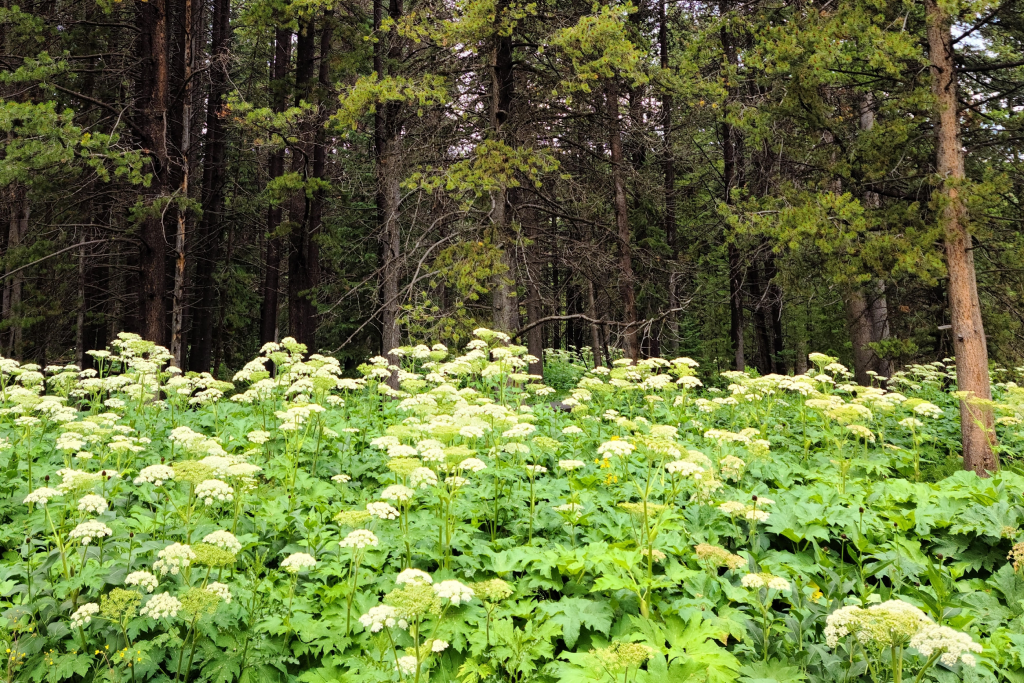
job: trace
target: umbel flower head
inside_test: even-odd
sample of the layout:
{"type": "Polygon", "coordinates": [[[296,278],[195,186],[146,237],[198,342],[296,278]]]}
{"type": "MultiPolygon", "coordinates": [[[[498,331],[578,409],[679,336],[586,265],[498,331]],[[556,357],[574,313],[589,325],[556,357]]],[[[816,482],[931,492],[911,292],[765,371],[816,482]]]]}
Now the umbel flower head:
{"type": "Polygon", "coordinates": [[[438,614],[441,610],[441,604],[432,585],[424,581],[416,580],[399,584],[399,588],[386,595],[384,599],[385,604],[393,608],[399,618],[412,622],[422,618],[429,614],[438,614]]]}
{"type": "Polygon", "coordinates": [[[698,560],[708,566],[715,567],[725,567],[731,570],[740,568],[747,564],[747,560],[738,555],[731,553],[722,547],[705,543],[695,546],[695,554],[698,560]]]}
{"type": "Polygon", "coordinates": [[[368,612],[359,617],[360,623],[368,630],[372,633],[378,633],[386,627],[391,628],[397,626],[403,629],[408,628],[408,623],[403,619],[399,619],[394,608],[388,605],[380,605],[370,609],[368,612]]]}
{"type": "Polygon", "coordinates": [[[652,647],[639,643],[629,643],[617,641],[605,648],[591,650],[590,654],[594,655],[605,668],[614,672],[622,671],[638,667],[648,660],[654,653],[652,647]]]}
{"type": "Polygon", "coordinates": [[[447,580],[434,585],[433,589],[439,598],[446,598],[450,600],[452,605],[457,606],[463,603],[467,603],[473,599],[475,590],[456,580],[447,580]]]}
{"type": "Polygon", "coordinates": [[[62,496],[61,491],[48,487],[40,487],[27,495],[23,501],[24,504],[37,504],[41,506],[46,506],[50,499],[62,496]]]}
{"type": "Polygon", "coordinates": [[[412,584],[433,584],[433,579],[427,572],[414,568],[408,568],[399,573],[394,582],[399,585],[412,584]]]}
{"type": "Polygon", "coordinates": [[[863,645],[871,645],[882,648],[904,645],[913,635],[932,622],[919,608],[898,599],[884,602],[864,609],[856,606],[846,606],[835,611],[827,617],[824,633],[829,648],[835,648],[839,640],[848,635],[854,635],[863,645]]]}
{"type": "Polygon", "coordinates": [[[94,520],[90,520],[77,525],[69,534],[69,538],[74,539],[80,539],[83,545],[89,545],[94,538],[101,538],[112,535],[112,530],[101,522],[94,520]]]}
{"type": "Polygon", "coordinates": [[[79,628],[83,627],[91,622],[93,616],[99,613],[101,607],[96,603],[86,603],[78,608],[72,615],[70,619],[71,628],[79,628]]]}
{"type": "Polygon", "coordinates": [[[235,554],[241,551],[242,547],[241,543],[234,534],[225,530],[217,530],[206,535],[203,539],[203,543],[215,546],[235,554]]]}
{"type": "Polygon", "coordinates": [[[510,597],[514,592],[510,584],[501,579],[496,578],[485,581],[473,583],[471,587],[475,595],[485,602],[494,604],[498,603],[510,597]]]}
{"type": "Polygon", "coordinates": [[[159,464],[146,467],[142,469],[134,480],[134,485],[139,485],[145,483],[149,483],[155,486],[162,486],[165,481],[173,480],[175,475],[174,469],[166,465],[159,464]]]}
{"type": "Polygon", "coordinates": [[[114,622],[120,622],[122,618],[133,618],[143,597],[138,592],[116,587],[108,594],[101,597],[101,612],[104,617],[114,622]]]}
{"type": "Polygon", "coordinates": [[[158,554],[159,559],[154,563],[153,568],[162,576],[168,574],[177,575],[182,568],[187,568],[196,557],[195,553],[190,546],[178,543],[174,543],[161,550],[158,554]]]}
{"type": "Polygon", "coordinates": [[[148,603],[144,606],[140,612],[141,615],[150,617],[154,619],[160,619],[166,617],[176,617],[178,613],[182,608],[182,603],[175,597],[166,592],[151,597],[148,603]]]}
{"type": "Polygon", "coordinates": [[[148,571],[138,571],[128,574],[125,578],[125,585],[134,586],[138,586],[151,593],[157,588],[159,581],[157,577],[148,571]]]}
{"type": "Polygon", "coordinates": [[[91,513],[99,515],[104,513],[108,508],[108,503],[106,499],[101,496],[94,494],[88,494],[79,499],[78,504],[78,510],[84,512],[91,513]]]}
{"type": "Polygon", "coordinates": [[[790,584],[786,579],[764,572],[760,573],[750,573],[743,576],[741,582],[744,587],[757,589],[764,588],[771,590],[784,591],[790,589],[790,584]]]}
{"type": "Polygon", "coordinates": [[[216,502],[232,502],[234,490],[230,485],[223,481],[216,479],[208,479],[201,482],[195,489],[195,495],[198,500],[202,500],[206,506],[211,506],[216,502]]]}
{"type": "Polygon", "coordinates": [[[301,572],[314,568],[316,564],[315,558],[309,554],[300,552],[289,555],[281,564],[281,569],[291,574],[295,575],[301,572]]]}
{"type": "Polygon", "coordinates": [[[945,626],[941,626],[934,624],[927,624],[910,638],[910,646],[916,649],[922,656],[929,657],[940,652],[939,660],[945,665],[951,667],[960,662],[973,667],[976,663],[975,657],[971,653],[981,653],[983,648],[978,644],[974,642],[970,635],[945,626]]]}
{"type": "Polygon", "coordinates": [[[371,531],[363,529],[351,531],[339,544],[341,548],[346,548],[361,549],[372,546],[376,547],[380,541],[371,531]]]}

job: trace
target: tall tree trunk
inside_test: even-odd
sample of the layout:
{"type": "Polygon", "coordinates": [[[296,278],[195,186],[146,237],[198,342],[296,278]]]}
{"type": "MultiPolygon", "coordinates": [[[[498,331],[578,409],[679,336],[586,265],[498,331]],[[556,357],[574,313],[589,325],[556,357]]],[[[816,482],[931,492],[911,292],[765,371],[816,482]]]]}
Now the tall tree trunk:
{"type": "MultiPolygon", "coordinates": [[[[854,372],[855,381],[864,387],[871,384],[871,371],[888,376],[888,363],[879,358],[868,344],[888,338],[887,305],[884,280],[875,277],[864,287],[859,288],[848,295],[845,303],[849,331],[853,348],[854,372]]],[[[861,99],[860,108],[859,129],[863,132],[870,131],[874,126],[874,97],[869,93],[861,99]]],[[[869,190],[862,195],[862,206],[868,210],[877,210],[880,205],[880,196],[876,193],[869,190]]]]}
{"type": "MultiPolygon", "coordinates": [[[[186,288],[186,241],[187,223],[191,220],[186,207],[179,207],[177,211],[177,227],[175,237],[174,282],[172,299],[170,352],[173,359],[173,365],[180,369],[185,367],[185,353],[186,347],[185,328],[186,288]]],[[[181,159],[181,182],[178,193],[183,200],[189,198],[189,183],[191,155],[192,78],[194,51],[194,33],[193,0],[184,0],[183,36],[184,64],[183,78],[184,90],[182,98],[180,155],[181,159]]]]}
{"type": "MultiPolygon", "coordinates": [[[[667,89],[662,98],[663,154],[664,196],[665,207],[664,214],[664,231],[670,255],[667,289],[668,297],[668,308],[672,310],[679,307],[679,285],[678,260],[679,256],[677,222],[676,170],[672,138],[674,99],[667,89]]],[[[663,70],[669,70],[669,39],[666,0],[659,0],[659,31],[660,65],[663,70]]],[[[669,314],[667,321],[666,349],[667,355],[677,355],[679,347],[679,329],[678,314],[674,312],[669,314]]]]}
{"type": "Polygon", "coordinates": [[[527,333],[527,344],[528,354],[538,359],[529,365],[529,374],[543,375],[543,358],[544,336],[543,325],[534,324],[543,317],[543,307],[541,294],[542,264],[543,255],[540,243],[540,233],[537,214],[531,208],[525,212],[525,229],[530,242],[526,251],[527,265],[526,269],[527,285],[527,297],[526,306],[527,324],[532,325],[527,333]]]}
{"type": "MultiPolygon", "coordinates": [[[[305,307],[306,327],[304,343],[312,350],[316,350],[316,332],[318,321],[314,290],[320,283],[320,266],[318,237],[322,230],[325,193],[323,189],[316,189],[311,200],[304,243],[305,253],[305,272],[303,302],[305,307]]],[[[334,16],[332,11],[326,10],[320,37],[320,56],[317,99],[319,116],[313,142],[312,167],[312,178],[323,181],[326,171],[326,125],[330,110],[329,103],[334,99],[329,95],[332,85],[330,68],[333,38],[334,16]]]]}
{"type": "Polygon", "coordinates": [[[169,32],[166,0],[136,0],[139,55],[139,65],[135,91],[136,127],[142,134],[141,143],[151,158],[152,178],[146,197],[148,208],[139,230],[139,304],[140,334],[148,340],[164,345],[166,322],[166,257],[167,245],[164,234],[163,213],[169,175],[169,158],[167,141],[168,65],[169,32]]]}
{"type": "MultiPolygon", "coordinates": [[[[740,253],[735,244],[727,239],[727,249],[730,313],[730,338],[733,346],[734,360],[734,369],[742,371],[746,368],[745,349],[745,331],[743,289],[743,271],[740,253]]],[[[736,132],[728,120],[723,118],[721,129],[723,152],[723,201],[727,204],[732,204],[732,189],[737,183],[737,147],[736,132]]],[[[731,35],[727,28],[723,27],[720,36],[724,58],[730,69],[735,69],[739,63],[731,35]]],[[[728,0],[720,0],[720,12],[723,16],[729,11],[728,0]]],[[[728,100],[734,97],[734,87],[728,87],[728,100]]]]}
{"type": "MultiPolygon", "coordinates": [[[[266,270],[264,275],[260,341],[261,345],[278,339],[278,313],[282,241],[279,231],[282,220],[282,207],[278,202],[268,207],[267,224],[266,270]]],[[[286,28],[278,28],[275,32],[275,55],[272,73],[272,106],[275,112],[283,112],[287,105],[287,84],[286,80],[290,61],[291,31],[286,28]]],[[[283,175],[284,165],[284,150],[277,150],[271,153],[268,166],[268,176],[271,181],[283,175]]]]}
{"type": "Polygon", "coordinates": [[[226,134],[224,124],[228,69],[227,59],[230,34],[230,0],[215,0],[212,24],[209,101],[207,105],[205,151],[201,194],[203,211],[196,251],[195,281],[198,298],[194,306],[193,342],[189,357],[189,370],[204,372],[210,370],[214,343],[214,322],[217,316],[217,292],[214,279],[221,248],[225,202],[224,190],[226,171],[226,134]]]}
{"type": "Polygon", "coordinates": [[[939,190],[941,206],[940,223],[944,231],[951,321],[955,352],[958,389],[968,397],[960,402],[964,468],[984,476],[999,469],[998,455],[994,452],[995,434],[992,410],[989,406],[972,404],[972,399],[991,400],[986,339],[984,331],[974,265],[971,236],[968,229],[967,208],[961,193],[966,176],[959,132],[957,90],[950,16],[935,0],[925,0],[933,95],[935,99],[936,166],[943,185],[939,190]]]}
{"type": "MultiPolygon", "coordinates": [[[[400,305],[399,283],[401,272],[401,251],[399,213],[400,207],[400,109],[397,103],[378,104],[375,120],[375,140],[378,229],[381,251],[380,297],[382,330],[381,335],[382,353],[387,354],[392,364],[398,364],[399,358],[388,353],[401,345],[399,321],[400,305]]],[[[387,37],[376,44],[374,56],[375,72],[383,78],[385,51],[389,62],[394,63],[402,56],[402,48],[399,38],[393,30],[387,37]]],[[[391,19],[397,22],[404,12],[402,0],[390,0],[388,10],[391,19]]],[[[379,31],[383,20],[382,0],[374,0],[374,27],[379,31]]],[[[395,389],[399,383],[396,372],[388,383],[395,389]]]]}
{"type": "MultiPolygon", "coordinates": [[[[602,365],[602,346],[601,331],[599,323],[595,322],[591,322],[590,327],[590,334],[592,355],[595,368],[602,365]]],[[[593,281],[588,279],[588,307],[587,312],[589,317],[594,321],[599,320],[595,293],[595,289],[593,281]]]]}
{"type": "MultiPolygon", "coordinates": [[[[309,216],[310,202],[304,187],[294,192],[290,198],[288,232],[288,302],[290,335],[299,342],[309,346],[312,340],[313,310],[310,290],[313,284],[309,278],[309,216]]],[[[315,59],[315,26],[312,18],[300,20],[296,51],[295,104],[311,101],[313,70],[315,59]]],[[[292,162],[290,171],[305,182],[311,177],[312,147],[315,131],[311,129],[301,130],[299,142],[291,147],[292,162]]]]}
{"type": "Polygon", "coordinates": [[[619,89],[617,80],[613,78],[606,85],[606,101],[614,196],[613,200],[619,261],[619,287],[624,317],[623,349],[625,357],[635,361],[639,355],[637,322],[638,318],[634,285],[635,277],[632,266],[632,256],[631,235],[624,172],[624,160],[621,136],[621,125],[619,107],[619,89]]]}
{"type": "MultiPolygon", "coordinates": [[[[25,313],[21,310],[25,270],[5,278],[2,318],[9,322],[6,355],[21,360],[24,352],[22,319],[25,313]]],[[[13,270],[9,254],[18,250],[27,236],[30,213],[30,204],[26,187],[20,183],[13,183],[11,210],[7,240],[8,271],[13,270]]]]}
{"type": "MultiPolygon", "coordinates": [[[[495,242],[501,253],[503,271],[494,275],[492,289],[492,306],[495,329],[508,333],[513,333],[519,330],[519,309],[515,287],[517,264],[515,253],[515,243],[511,239],[510,220],[514,211],[509,202],[516,194],[504,186],[492,193],[492,211],[491,215],[495,242]]],[[[491,70],[490,122],[492,138],[497,142],[503,139],[503,128],[510,118],[514,93],[514,81],[512,39],[505,31],[496,30],[490,54],[491,70]]],[[[499,0],[495,12],[495,24],[500,27],[504,21],[508,4],[507,0],[499,0]]]]}

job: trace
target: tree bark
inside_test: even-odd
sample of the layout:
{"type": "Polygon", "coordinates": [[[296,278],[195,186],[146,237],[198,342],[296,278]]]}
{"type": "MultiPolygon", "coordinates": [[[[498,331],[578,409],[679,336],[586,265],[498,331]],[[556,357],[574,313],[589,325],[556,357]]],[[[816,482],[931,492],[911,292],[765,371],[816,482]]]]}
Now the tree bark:
{"type": "MultiPolygon", "coordinates": [[[[853,348],[854,376],[857,383],[864,386],[870,386],[872,371],[887,376],[889,364],[878,357],[868,344],[888,338],[887,305],[884,280],[875,277],[865,287],[861,287],[849,294],[846,301],[846,314],[853,348]]],[[[859,129],[863,132],[870,131],[874,125],[874,100],[869,92],[860,102],[859,129]]],[[[879,209],[881,197],[876,193],[869,190],[862,195],[862,205],[867,210],[879,209]]]]}
{"type": "MultiPolygon", "coordinates": [[[[185,332],[186,282],[186,243],[187,225],[190,219],[187,209],[179,206],[177,210],[177,222],[175,238],[174,281],[172,298],[170,351],[173,365],[180,369],[184,368],[186,347],[185,332]]],[[[184,66],[183,77],[184,89],[181,116],[181,138],[179,147],[181,163],[181,183],[179,187],[180,198],[187,199],[189,195],[189,183],[191,155],[192,78],[194,51],[194,35],[193,0],[184,0],[183,35],[184,66]]]]}
{"type": "Polygon", "coordinates": [[[632,265],[631,231],[630,226],[624,172],[624,158],[621,137],[621,125],[619,107],[619,90],[618,83],[614,78],[608,81],[606,89],[606,99],[613,188],[614,193],[613,200],[619,261],[619,287],[626,327],[623,332],[623,350],[625,357],[635,361],[638,357],[638,331],[635,325],[638,319],[634,285],[635,277],[632,265]]]}
{"type": "MultiPolygon", "coordinates": [[[[399,281],[401,273],[401,250],[399,217],[400,203],[400,109],[398,103],[378,104],[375,120],[375,141],[378,229],[381,256],[380,295],[382,329],[381,334],[382,353],[388,355],[391,364],[398,364],[399,358],[388,353],[401,345],[399,319],[401,302],[399,296],[399,281]]],[[[375,71],[381,78],[384,74],[385,42],[388,62],[393,63],[401,57],[402,49],[399,37],[392,31],[386,40],[382,39],[376,44],[374,56],[375,71]]],[[[391,20],[401,19],[404,9],[402,0],[390,0],[388,9],[391,20]]],[[[383,18],[382,0],[374,0],[374,30],[380,30],[383,18]]],[[[396,372],[388,383],[395,389],[399,385],[396,372]]]]}
{"type": "MultiPolygon", "coordinates": [[[[516,195],[505,186],[492,193],[492,220],[495,242],[500,251],[503,271],[494,275],[492,289],[492,309],[495,329],[511,334],[517,332],[520,327],[518,304],[515,285],[517,264],[515,256],[515,243],[511,240],[510,219],[513,210],[509,201],[516,195]]],[[[492,138],[497,141],[503,140],[503,127],[510,120],[514,91],[514,82],[512,38],[503,31],[496,29],[491,50],[491,78],[490,121],[492,138]]],[[[498,0],[495,15],[496,26],[500,26],[504,20],[508,4],[506,0],[498,0]]]]}
{"type": "MultiPolygon", "coordinates": [[[[290,335],[301,343],[311,347],[313,334],[314,314],[312,301],[310,297],[313,284],[310,279],[309,248],[310,231],[309,224],[310,201],[304,188],[295,191],[290,199],[288,230],[288,314],[290,335]]],[[[315,25],[311,18],[300,20],[296,47],[295,106],[311,101],[313,70],[315,59],[315,25]]],[[[301,131],[299,142],[291,147],[291,171],[306,182],[311,176],[312,149],[315,132],[311,127],[317,124],[318,116],[309,127],[301,131]]]]}
{"type": "MultiPolygon", "coordinates": [[[[261,344],[276,341],[278,334],[278,313],[282,241],[279,230],[282,219],[282,206],[276,202],[269,205],[267,217],[267,228],[266,267],[263,286],[263,297],[261,311],[261,344]]],[[[275,32],[275,55],[272,73],[272,106],[275,112],[283,112],[287,105],[287,85],[286,80],[290,59],[291,31],[286,28],[278,28],[275,32]]],[[[277,150],[271,153],[268,165],[268,176],[271,181],[281,176],[284,169],[284,150],[277,150]]]]}
{"type": "Polygon", "coordinates": [[[150,157],[152,166],[152,179],[146,195],[147,210],[139,231],[139,304],[140,334],[145,338],[159,344],[165,344],[166,314],[166,261],[167,243],[164,235],[163,212],[169,174],[169,158],[167,140],[168,64],[169,35],[167,9],[167,0],[136,0],[138,33],[139,63],[135,102],[137,114],[136,128],[142,133],[141,144],[150,157]]]}
{"type": "Polygon", "coordinates": [[[203,213],[199,227],[195,263],[195,282],[198,298],[193,307],[192,345],[189,356],[189,370],[204,372],[211,370],[214,323],[217,312],[217,291],[214,278],[221,250],[225,201],[224,189],[226,172],[226,133],[223,120],[227,113],[224,109],[228,78],[228,55],[230,32],[230,0],[215,0],[212,23],[209,100],[207,106],[204,164],[201,194],[203,213]]]}
{"type": "Polygon", "coordinates": [[[932,87],[935,102],[936,166],[942,184],[939,190],[940,208],[940,223],[945,235],[945,250],[949,281],[948,292],[955,352],[958,390],[965,393],[965,399],[960,402],[964,468],[985,476],[999,468],[999,459],[993,449],[995,438],[992,409],[985,405],[972,404],[972,399],[991,400],[987,349],[976,279],[966,203],[961,193],[966,178],[959,132],[957,90],[950,16],[935,0],[925,0],[932,87]]]}
{"type": "MultiPolygon", "coordinates": [[[[527,297],[526,306],[527,324],[531,325],[543,317],[543,307],[541,293],[542,265],[542,251],[540,245],[540,233],[536,213],[530,208],[525,215],[525,227],[530,243],[527,249],[527,265],[526,269],[527,285],[527,297]]],[[[527,344],[528,354],[535,357],[537,361],[529,365],[529,374],[543,375],[543,350],[544,344],[543,325],[536,325],[529,328],[527,335],[527,344]]]]}
{"type": "MultiPolygon", "coordinates": [[[[23,330],[22,319],[24,314],[21,310],[25,271],[20,271],[5,279],[2,316],[4,320],[9,321],[6,355],[21,361],[23,354],[23,330]]],[[[10,254],[20,248],[27,236],[30,213],[30,204],[26,187],[20,183],[13,183],[12,200],[6,254],[9,258],[10,254]]],[[[8,260],[8,271],[13,270],[8,260]]]]}
{"type": "MultiPolygon", "coordinates": [[[[727,251],[730,311],[730,337],[733,348],[735,370],[742,371],[746,368],[745,349],[745,331],[743,289],[743,270],[739,250],[733,242],[728,240],[727,251]]],[[[732,190],[737,182],[737,147],[735,129],[724,117],[721,124],[723,155],[723,200],[727,205],[732,203],[732,190]]],[[[727,28],[723,27],[720,36],[725,61],[731,69],[737,66],[738,60],[731,35],[727,28]]],[[[720,0],[720,13],[724,16],[729,10],[727,0],[720,0]]],[[[730,86],[727,99],[732,99],[734,88],[730,86]]]]}
{"type": "MultiPolygon", "coordinates": [[[[671,310],[679,307],[678,281],[680,276],[677,271],[679,254],[677,224],[676,170],[672,138],[674,99],[667,89],[662,98],[663,156],[664,193],[664,231],[669,253],[667,292],[668,308],[671,310]]],[[[659,0],[659,31],[660,65],[663,70],[669,70],[669,40],[666,0],[659,0]]],[[[665,347],[668,355],[677,355],[679,347],[679,325],[677,313],[670,313],[666,321],[667,334],[665,347]]]]}

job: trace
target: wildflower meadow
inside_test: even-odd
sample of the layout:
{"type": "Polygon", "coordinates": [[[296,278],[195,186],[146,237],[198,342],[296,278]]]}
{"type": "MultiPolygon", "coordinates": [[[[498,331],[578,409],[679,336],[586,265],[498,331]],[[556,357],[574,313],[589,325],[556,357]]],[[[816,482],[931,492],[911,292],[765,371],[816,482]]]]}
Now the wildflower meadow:
{"type": "Polygon", "coordinates": [[[0,362],[0,547],[0,628],[7,681],[319,683],[409,682],[872,683],[1024,682],[1024,482],[1014,458],[1024,440],[1024,391],[1002,374],[993,389],[1003,470],[986,479],[959,469],[959,409],[951,363],[914,366],[867,387],[852,384],[847,369],[828,356],[812,354],[813,369],[798,377],[709,371],[688,358],[623,361],[597,368],[565,355],[551,359],[551,386],[526,371],[531,359],[504,334],[481,329],[463,350],[423,345],[395,349],[401,366],[373,357],[352,377],[335,358],[312,354],[291,339],[269,345],[228,382],[170,367],[168,351],[129,333],[91,356],[95,369],[0,362]]]}

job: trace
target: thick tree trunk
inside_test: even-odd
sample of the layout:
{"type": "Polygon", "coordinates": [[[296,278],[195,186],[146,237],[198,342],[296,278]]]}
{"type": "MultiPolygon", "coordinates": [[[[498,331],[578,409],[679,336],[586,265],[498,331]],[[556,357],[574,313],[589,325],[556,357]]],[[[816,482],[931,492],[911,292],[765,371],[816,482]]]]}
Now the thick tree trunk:
{"type": "Polygon", "coordinates": [[[152,179],[146,195],[146,203],[150,205],[139,229],[139,303],[140,335],[159,344],[165,344],[166,316],[166,258],[167,246],[164,231],[162,203],[166,196],[169,173],[169,158],[167,140],[168,70],[168,47],[169,35],[167,9],[167,0],[136,0],[138,33],[139,63],[135,102],[137,117],[137,128],[142,134],[141,144],[150,156],[152,179]]]}
{"type": "MultiPolygon", "coordinates": [[[[260,337],[261,345],[278,339],[278,314],[282,239],[279,233],[282,220],[282,208],[277,202],[268,208],[267,227],[266,267],[263,286],[263,297],[261,311],[261,330],[260,337]]],[[[278,28],[275,32],[275,53],[271,85],[273,110],[279,112],[284,111],[287,105],[286,79],[289,67],[291,42],[291,31],[286,28],[278,28]]],[[[284,154],[282,149],[271,153],[268,166],[268,176],[271,181],[281,176],[284,170],[284,154]]]]}
{"type": "MultiPolygon", "coordinates": [[[[663,152],[664,196],[665,207],[664,214],[664,230],[670,258],[668,268],[667,295],[667,304],[670,311],[679,307],[679,286],[678,261],[679,255],[677,226],[676,171],[672,137],[674,100],[667,90],[662,98],[663,152]]],[[[660,65],[663,70],[669,70],[668,22],[666,8],[666,0],[659,0],[659,31],[660,65]]],[[[669,314],[666,323],[667,331],[665,349],[667,355],[676,356],[679,346],[679,331],[678,314],[674,312],[669,314]]]]}
{"type": "MultiPolygon", "coordinates": [[[[312,350],[316,350],[316,332],[318,321],[318,313],[315,303],[315,290],[320,282],[320,266],[318,237],[322,230],[325,192],[318,188],[311,199],[304,242],[305,256],[305,291],[302,296],[305,316],[305,337],[302,341],[312,350]]],[[[313,142],[312,163],[312,178],[323,181],[326,173],[326,125],[330,110],[330,102],[334,99],[329,95],[332,86],[330,66],[333,38],[334,19],[333,12],[326,11],[320,36],[320,59],[318,77],[318,123],[313,142]]]]}
{"type": "Polygon", "coordinates": [[[637,321],[638,317],[635,295],[635,277],[632,265],[631,233],[628,210],[624,171],[624,160],[621,136],[621,125],[619,107],[619,93],[618,82],[611,78],[606,89],[607,121],[609,133],[609,144],[611,156],[613,191],[613,204],[616,223],[616,231],[619,261],[619,289],[622,303],[625,327],[623,333],[623,351],[626,357],[635,361],[639,355],[637,321]]]}
{"type": "Polygon", "coordinates": [[[973,258],[972,241],[968,228],[967,208],[961,193],[965,175],[963,154],[959,132],[957,90],[950,16],[935,0],[925,0],[933,95],[935,99],[936,166],[943,185],[939,191],[941,207],[940,222],[944,232],[949,285],[948,289],[955,353],[958,390],[966,393],[967,398],[961,402],[961,421],[964,468],[984,476],[999,469],[999,459],[993,449],[995,438],[992,408],[973,404],[971,399],[990,400],[991,396],[986,339],[983,326],[973,258]]]}
{"type": "MultiPolygon", "coordinates": [[[[392,364],[398,364],[399,358],[388,353],[401,345],[399,318],[401,305],[399,287],[401,272],[401,250],[399,214],[400,206],[400,105],[391,103],[378,106],[375,121],[375,140],[378,230],[381,259],[380,291],[382,353],[387,354],[392,364]]],[[[393,31],[387,38],[387,58],[392,63],[402,56],[400,38],[393,31]]],[[[374,58],[375,70],[382,78],[384,66],[385,39],[376,44],[374,58]]],[[[404,12],[402,0],[389,0],[389,17],[396,22],[404,12]]],[[[374,26],[379,31],[383,18],[382,0],[374,0],[374,26]]],[[[394,388],[398,386],[397,372],[388,383],[394,388]]]]}
{"type": "Polygon", "coordinates": [[[230,32],[230,0],[215,0],[212,27],[209,101],[207,105],[205,147],[202,188],[201,192],[203,213],[199,228],[195,261],[195,284],[198,298],[193,307],[192,347],[189,356],[189,370],[204,372],[210,370],[214,343],[214,322],[217,316],[217,290],[214,279],[221,248],[225,202],[224,190],[226,171],[226,135],[224,124],[226,113],[224,107],[227,90],[227,61],[230,32]]]}
{"type": "MultiPolygon", "coordinates": [[[[304,189],[299,189],[290,197],[288,232],[288,303],[290,335],[301,343],[311,346],[313,334],[314,314],[311,292],[313,283],[310,279],[309,249],[310,233],[309,223],[310,201],[304,189]]],[[[315,27],[312,19],[300,20],[296,51],[295,105],[310,101],[315,55],[315,27]]],[[[291,171],[305,181],[311,176],[312,149],[315,133],[313,129],[302,130],[299,142],[291,147],[291,171]]]]}
{"type": "MultiPolygon", "coordinates": [[[[501,252],[503,271],[494,275],[492,289],[492,309],[495,329],[508,333],[514,333],[520,329],[519,308],[516,293],[516,279],[517,261],[509,223],[515,210],[509,203],[517,194],[503,187],[492,193],[492,223],[494,228],[495,242],[501,252]]],[[[490,115],[491,133],[494,140],[503,140],[503,128],[510,118],[514,93],[514,82],[512,38],[503,31],[497,31],[494,38],[491,53],[491,82],[490,115]]],[[[494,19],[499,26],[504,20],[508,3],[504,0],[498,0],[494,19]]]]}
{"type": "MultiPolygon", "coordinates": [[[[874,279],[868,285],[850,293],[846,300],[846,313],[853,351],[855,381],[864,387],[871,384],[871,371],[888,376],[888,363],[879,358],[868,344],[888,338],[887,305],[884,280],[874,279]]],[[[870,93],[861,100],[859,125],[860,131],[870,131],[874,126],[874,100],[870,93]]],[[[877,210],[880,205],[880,198],[878,194],[869,190],[865,192],[862,198],[862,204],[866,210],[877,210]]]]}

